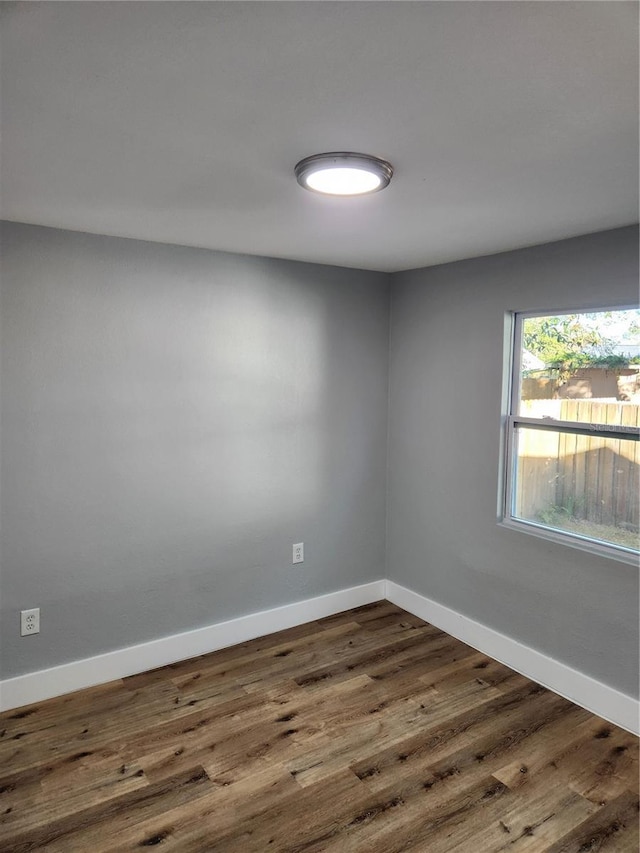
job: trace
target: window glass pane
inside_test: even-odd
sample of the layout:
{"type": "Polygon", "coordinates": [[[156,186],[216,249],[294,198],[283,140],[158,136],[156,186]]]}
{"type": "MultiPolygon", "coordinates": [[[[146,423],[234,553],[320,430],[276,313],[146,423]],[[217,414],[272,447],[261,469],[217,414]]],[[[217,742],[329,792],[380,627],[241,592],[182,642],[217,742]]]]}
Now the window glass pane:
{"type": "Polygon", "coordinates": [[[596,436],[587,436],[522,427],[516,430],[516,446],[513,515],[517,518],[607,543],[638,550],[639,513],[638,480],[640,469],[640,441],[606,438],[606,433],[596,436]]]}
{"type": "Polygon", "coordinates": [[[640,309],[528,317],[522,318],[522,335],[520,343],[520,369],[517,415],[536,418],[551,418],[563,421],[579,421],[590,424],[619,424],[636,426],[638,422],[637,412],[640,401],[640,309]],[[618,406],[623,402],[629,405],[618,406]]]}

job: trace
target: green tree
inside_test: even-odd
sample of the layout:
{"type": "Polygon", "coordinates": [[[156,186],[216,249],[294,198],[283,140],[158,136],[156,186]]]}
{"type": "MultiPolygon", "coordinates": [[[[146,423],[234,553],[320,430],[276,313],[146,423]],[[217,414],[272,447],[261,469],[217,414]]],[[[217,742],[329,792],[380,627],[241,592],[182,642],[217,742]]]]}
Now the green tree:
{"type": "Polygon", "coordinates": [[[605,338],[598,329],[585,325],[581,315],[570,314],[559,316],[535,317],[528,318],[524,321],[523,336],[523,347],[538,357],[548,366],[560,368],[586,355],[592,358],[610,354],[612,341],[605,338]]]}

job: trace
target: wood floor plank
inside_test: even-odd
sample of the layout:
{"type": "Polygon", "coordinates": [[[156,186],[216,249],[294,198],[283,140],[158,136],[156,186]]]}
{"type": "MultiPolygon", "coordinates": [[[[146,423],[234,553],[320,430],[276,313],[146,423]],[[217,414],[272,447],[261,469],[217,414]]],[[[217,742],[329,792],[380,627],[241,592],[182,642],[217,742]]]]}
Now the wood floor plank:
{"type": "Polygon", "coordinates": [[[32,778],[28,782],[21,773],[12,780],[6,779],[0,786],[0,838],[51,822],[86,808],[88,804],[97,805],[149,785],[140,763],[134,762],[126,765],[115,751],[103,750],[92,753],[88,758],[74,755],[51,763],[36,770],[27,771],[32,778]]]}
{"type": "MultiPolygon", "coordinates": [[[[551,787],[545,779],[528,787],[526,797],[520,796],[512,797],[506,808],[501,808],[485,815],[484,825],[476,827],[472,836],[479,849],[534,853],[545,848],[566,834],[568,828],[584,822],[597,810],[597,806],[568,789],[551,787]]],[[[450,845],[451,853],[463,853],[468,844],[468,837],[450,845]]]]}
{"type": "Polygon", "coordinates": [[[580,853],[638,853],[638,740],[388,602],[378,602],[230,648],[0,715],[0,850],[4,853],[88,853],[126,853],[152,847],[183,853],[580,853]]]}
{"type": "Polygon", "coordinates": [[[213,787],[204,770],[196,767],[187,773],[128,793],[124,798],[120,797],[95,805],[86,806],[69,815],[41,824],[35,828],[4,837],[4,844],[14,853],[25,853],[36,850],[59,851],[99,849],[105,846],[110,835],[122,832],[124,828],[138,822],[147,815],[163,815],[169,803],[193,802],[211,791],[213,787]]]}
{"type": "Polygon", "coordinates": [[[530,683],[528,687],[519,689],[510,694],[489,697],[485,703],[476,702],[470,709],[468,705],[451,703],[448,714],[415,732],[404,732],[404,737],[386,749],[382,747],[351,765],[354,772],[372,788],[383,789],[392,783],[393,779],[406,780],[417,774],[426,782],[439,781],[435,776],[446,778],[449,768],[439,765],[447,760],[451,769],[463,761],[487,766],[492,757],[494,765],[504,764],[506,758],[538,730],[552,726],[560,718],[564,719],[566,708],[564,700],[530,683]]]}
{"type": "Polygon", "coordinates": [[[574,729],[557,732],[555,744],[545,728],[535,742],[524,743],[521,757],[493,774],[512,788],[542,777],[550,785],[565,785],[588,799],[601,805],[632,787],[638,777],[638,739],[626,732],[603,723],[595,717],[591,717],[574,729]],[[526,766],[524,763],[526,749],[526,766]]]}
{"type": "Polygon", "coordinates": [[[427,789],[418,785],[400,787],[393,796],[379,792],[369,807],[361,811],[335,831],[330,844],[319,839],[307,849],[316,853],[339,853],[343,851],[362,851],[366,849],[394,853],[411,849],[425,851],[449,851],[451,835],[464,829],[468,834],[473,834],[473,823],[481,819],[489,804],[495,800],[510,796],[509,789],[485,773],[471,782],[449,777],[442,786],[434,789],[427,789]]]}
{"type": "Polygon", "coordinates": [[[545,853],[602,853],[638,853],[638,817],[640,809],[640,802],[637,793],[625,792],[593,814],[590,819],[569,830],[562,838],[549,847],[545,853]]]}

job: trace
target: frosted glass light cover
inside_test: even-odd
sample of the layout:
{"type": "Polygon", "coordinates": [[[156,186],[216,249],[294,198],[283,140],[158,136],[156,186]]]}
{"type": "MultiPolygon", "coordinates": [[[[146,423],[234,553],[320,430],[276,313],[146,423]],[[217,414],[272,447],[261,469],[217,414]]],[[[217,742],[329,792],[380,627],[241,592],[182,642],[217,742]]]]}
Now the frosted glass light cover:
{"type": "Polygon", "coordinates": [[[310,173],[306,179],[306,184],[312,189],[318,192],[335,195],[357,195],[372,192],[379,187],[381,180],[379,176],[371,172],[355,168],[345,168],[340,167],[321,169],[315,172],[310,173]]]}
{"type": "Polygon", "coordinates": [[[295,166],[295,173],[299,184],[306,189],[323,194],[341,196],[354,196],[374,193],[387,186],[394,171],[388,162],[372,156],[350,152],[333,152],[305,158],[295,166]]]}

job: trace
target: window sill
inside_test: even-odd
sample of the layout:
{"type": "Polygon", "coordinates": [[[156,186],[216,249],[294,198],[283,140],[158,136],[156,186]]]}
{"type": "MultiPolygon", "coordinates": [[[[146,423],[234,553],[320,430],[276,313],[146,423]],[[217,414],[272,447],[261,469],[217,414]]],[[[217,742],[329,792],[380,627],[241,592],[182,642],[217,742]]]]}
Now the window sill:
{"type": "Polygon", "coordinates": [[[498,526],[517,531],[588,553],[632,565],[638,568],[640,564],[640,554],[636,551],[619,546],[610,545],[586,538],[576,534],[565,532],[534,523],[510,518],[503,518],[498,521],[498,526]]]}

